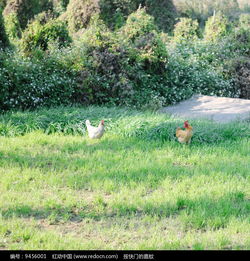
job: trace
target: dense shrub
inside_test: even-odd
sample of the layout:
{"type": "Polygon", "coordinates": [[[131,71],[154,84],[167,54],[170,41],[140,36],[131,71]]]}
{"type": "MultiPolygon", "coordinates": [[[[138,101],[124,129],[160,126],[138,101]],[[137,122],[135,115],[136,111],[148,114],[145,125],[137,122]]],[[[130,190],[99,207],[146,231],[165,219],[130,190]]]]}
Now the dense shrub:
{"type": "Polygon", "coordinates": [[[238,0],[183,0],[173,0],[175,6],[180,16],[182,16],[198,20],[200,24],[204,25],[206,20],[211,16],[213,15],[214,11],[218,12],[219,11],[231,19],[232,18],[233,18],[238,14],[239,10],[239,5],[237,1],[238,0]]]}
{"type": "Polygon", "coordinates": [[[9,45],[9,41],[5,30],[4,22],[2,14],[2,10],[0,7],[0,49],[5,47],[9,45]]]}
{"type": "Polygon", "coordinates": [[[154,22],[154,18],[146,13],[145,9],[139,8],[136,12],[131,14],[127,19],[126,24],[122,29],[122,33],[125,33],[125,38],[127,38],[132,41],[139,36],[152,31],[152,30],[156,30],[156,26],[154,22]]]}
{"type": "Polygon", "coordinates": [[[10,13],[10,14],[5,16],[4,19],[5,26],[6,30],[6,32],[10,40],[15,40],[21,38],[21,29],[19,21],[17,17],[16,13],[10,13]]]}
{"type": "Polygon", "coordinates": [[[34,17],[37,14],[43,11],[47,10],[52,9],[52,4],[51,0],[9,0],[4,10],[4,16],[6,16],[10,14],[11,13],[15,13],[17,16],[20,23],[21,28],[24,29],[28,23],[28,21],[34,17]]]}
{"type": "Polygon", "coordinates": [[[166,48],[161,38],[156,26],[154,22],[154,18],[146,13],[145,9],[139,9],[134,13],[129,16],[125,25],[121,29],[118,33],[119,37],[123,43],[126,43],[132,56],[134,56],[135,60],[139,63],[144,63],[144,66],[149,67],[157,73],[161,72],[161,69],[164,65],[161,63],[165,63],[167,59],[167,53],[166,48]]]}
{"type": "Polygon", "coordinates": [[[241,98],[250,99],[250,62],[248,58],[243,58],[245,59],[239,59],[235,62],[234,66],[235,70],[235,81],[237,86],[240,91],[240,96],[241,98]]]}
{"type": "Polygon", "coordinates": [[[232,36],[231,40],[233,41],[234,46],[233,51],[238,51],[236,52],[240,55],[250,55],[250,27],[238,27],[240,28],[236,28],[233,33],[232,36]]]}
{"type": "Polygon", "coordinates": [[[68,26],[71,33],[73,33],[78,31],[83,28],[86,28],[90,21],[91,16],[100,12],[99,5],[99,0],[70,0],[70,1],[67,7],[66,18],[68,22],[68,26]]]}
{"type": "MultiPolygon", "coordinates": [[[[135,107],[156,108],[181,101],[197,93],[231,97],[249,97],[249,64],[245,61],[250,53],[250,36],[248,22],[248,16],[244,15],[240,17],[236,28],[230,31],[228,19],[218,12],[207,20],[204,38],[200,40],[198,21],[182,17],[175,27],[174,36],[169,35],[159,30],[158,25],[164,15],[156,15],[166,9],[171,7],[171,1],[131,0],[80,0],[47,0],[51,5],[48,10],[35,15],[36,11],[30,12],[30,17],[34,17],[22,33],[22,39],[18,40],[22,31],[18,24],[20,16],[17,10],[5,15],[5,25],[10,39],[20,41],[17,45],[17,49],[11,53],[0,52],[0,103],[1,109],[19,108],[34,108],[40,106],[49,106],[74,103],[89,104],[102,104],[123,105],[135,107]],[[71,31],[74,41],[69,37],[67,24],[71,31]],[[20,45],[26,56],[18,54],[20,45]],[[246,56],[239,61],[236,56],[246,56]]],[[[41,0],[38,10],[47,1],[41,0]]],[[[163,30],[170,28],[167,21],[163,30]]],[[[31,0],[30,6],[38,0],[31,0]]],[[[19,3],[27,3],[23,0],[19,3]]],[[[8,2],[6,9],[10,7],[8,2]]],[[[4,32],[4,26],[0,33],[4,32]]]]}
{"type": "Polygon", "coordinates": [[[239,20],[239,25],[242,27],[250,27],[250,14],[248,13],[244,13],[240,15],[239,20]]]}
{"type": "Polygon", "coordinates": [[[236,58],[228,60],[224,66],[224,70],[228,73],[233,80],[235,85],[236,85],[237,90],[239,90],[239,97],[241,98],[250,99],[250,62],[248,57],[236,57],[236,58]]]}
{"type": "Polygon", "coordinates": [[[141,9],[127,17],[127,23],[117,32],[112,32],[100,21],[95,23],[86,31],[82,40],[82,44],[87,47],[85,56],[89,57],[83,61],[84,65],[81,72],[79,81],[80,87],[88,93],[90,103],[106,103],[141,106],[147,104],[157,97],[161,98],[161,94],[158,89],[158,85],[162,78],[164,72],[167,59],[167,51],[153,22],[153,18],[145,13],[145,9],[141,9]],[[91,34],[91,40],[88,39],[91,34]]]}
{"type": "Polygon", "coordinates": [[[197,20],[193,20],[189,18],[180,18],[180,21],[175,25],[174,32],[174,40],[177,42],[189,41],[193,41],[198,39],[199,29],[198,21],[197,20]]]}
{"type": "Polygon", "coordinates": [[[176,8],[175,7],[172,0],[143,0],[145,1],[140,1],[142,4],[142,6],[145,6],[147,11],[150,15],[154,17],[156,23],[159,28],[160,29],[166,32],[171,32],[175,23],[175,19],[177,16],[176,8]]]}
{"type": "Polygon", "coordinates": [[[68,21],[70,30],[72,33],[76,32],[81,29],[87,27],[90,21],[91,16],[98,14],[100,17],[110,29],[118,29],[125,24],[126,20],[129,15],[137,10],[139,6],[146,7],[148,13],[155,18],[155,22],[159,28],[165,31],[170,31],[173,27],[174,23],[174,19],[176,16],[174,5],[172,4],[172,0],[105,0],[70,0],[69,4],[67,8],[66,16],[68,21]]]}
{"type": "Polygon", "coordinates": [[[35,21],[34,20],[38,22],[42,25],[44,25],[50,21],[51,20],[55,19],[56,17],[54,13],[50,10],[46,11],[44,11],[35,16],[33,20],[29,22],[35,21]]]}
{"type": "Polygon", "coordinates": [[[213,95],[233,97],[238,97],[239,93],[231,81],[219,66],[230,54],[231,45],[227,41],[209,44],[201,40],[197,46],[198,40],[193,43],[184,43],[168,49],[171,57],[168,57],[167,51],[155,26],[153,17],[149,16],[144,9],[140,9],[128,17],[126,24],[119,31],[113,33],[99,20],[85,32],[83,46],[88,46],[84,55],[88,57],[83,64],[82,70],[78,79],[79,89],[85,90],[85,97],[89,97],[89,103],[107,103],[120,104],[132,106],[149,106],[153,107],[175,103],[191,96],[196,93],[200,93],[208,95],[213,95]]]}
{"type": "Polygon", "coordinates": [[[0,9],[4,9],[4,8],[6,5],[7,0],[0,0],[0,9]]]}
{"type": "Polygon", "coordinates": [[[71,38],[69,36],[67,28],[65,23],[61,21],[57,20],[49,20],[47,23],[43,24],[38,20],[34,20],[27,28],[23,33],[21,45],[23,50],[25,54],[30,54],[35,48],[39,48],[42,50],[47,50],[50,42],[57,42],[59,48],[67,46],[71,42],[71,38]]]}
{"type": "Polygon", "coordinates": [[[101,11],[100,15],[103,20],[112,28],[123,25],[130,14],[136,11],[139,7],[146,8],[148,14],[154,17],[155,22],[157,26],[161,29],[165,31],[171,31],[174,24],[174,20],[176,16],[176,11],[174,6],[171,0],[112,0],[100,0],[100,11],[101,11]]]}
{"type": "Polygon", "coordinates": [[[100,11],[100,15],[101,19],[105,22],[108,27],[113,28],[120,28],[126,21],[127,16],[132,13],[136,11],[139,6],[139,1],[137,0],[119,0],[121,1],[115,0],[101,0],[99,1],[100,11]]]}
{"type": "Polygon", "coordinates": [[[213,95],[231,97],[238,97],[239,93],[233,84],[233,82],[223,71],[220,67],[216,67],[223,61],[224,56],[228,55],[228,51],[223,44],[221,47],[218,43],[216,46],[200,41],[199,44],[191,45],[181,44],[169,49],[169,60],[167,69],[168,71],[167,85],[168,90],[167,99],[168,104],[175,103],[190,97],[194,94],[213,95]],[[216,61],[215,63],[211,63],[211,60],[215,60],[214,57],[220,58],[214,51],[216,50],[221,54],[220,61],[216,61]],[[224,53],[221,50],[225,49],[224,53]]]}
{"type": "Polygon", "coordinates": [[[25,59],[22,57],[16,56],[12,53],[2,53],[0,59],[1,63],[0,70],[0,105],[2,110],[14,108],[20,108],[24,109],[29,108],[33,108],[41,106],[52,106],[62,104],[71,104],[74,91],[74,77],[72,72],[62,67],[53,60],[48,57],[44,57],[41,61],[34,60],[29,58],[25,59]]]}
{"type": "Polygon", "coordinates": [[[214,16],[209,17],[207,21],[206,20],[205,31],[205,39],[208,41],[216,41],[224,36],[228,33],[229,27],[229,23],[227,18],[220,12],[217,12],[219,13],[212,15],[214,16]]]}
{"type": "Polygon", "coordinates": [[[67,6],[69,2],[69,0],[52,0],[53,6],[53,11],[57,16],[61,14],[66,11],[67,6]]]}

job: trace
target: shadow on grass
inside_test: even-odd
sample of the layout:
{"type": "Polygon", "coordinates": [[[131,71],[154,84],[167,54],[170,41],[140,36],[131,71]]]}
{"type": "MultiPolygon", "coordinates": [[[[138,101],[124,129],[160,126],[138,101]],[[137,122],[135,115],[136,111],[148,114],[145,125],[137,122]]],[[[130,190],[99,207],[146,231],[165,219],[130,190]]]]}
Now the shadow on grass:
{"type": "Polygon", "coordinates": [[[235,192],[233,193],[229,193],[218,199],[204,197],[191,200],[190,199],[178,198],[175,204],[171,204],[168,202],[162,202],[159,204],[155,204],[145,201],[143,204],[135,206],[127,202],[123,204],[113,204],[106,202],[101,209],[98,202],[96,206],[85,206],[80,209],[73,207],[66,207],[59,205],[53,208],[49,207],[43,208],[38,208],[34,209],[27,205],[20,205],[7,209],[0,210],[2,218],[6,219],[15,218],[33,218],[37,220],[43,219],[47,219],[53,223],[64,221],[65,222],[81,222],[83,219],[88,218],[98,221],[102,219],[107,219],[111,218],[124,217],[129,219],[134,218],[140,219],[144,216],[156,216],[163,219],[172,216],[178,217],[179,216],[186,228],[200,229],[204,229],[208,228],[217,229],[226,227],[231,220],[239,219],[241,221],[249,217],[250,202],[249,201],[242,192],[235,192]]]}
{"type": "MultiPolygon", "coordinates": [[[[29,149],[23,149],[15,151],[1,152],[0,167],[17,167],[23,170],[27,169],[38,169],[45,178],[44,182],[50,182],[48,176],[55,175],[55,178],[58,182],[58,186],[69,186],[75,189],[79,189],[92,187],[93,183],[98,184],[110,183],[114,190],[118,190],[122,186],[127,186],[141,184],[147,187],[157,187],[164,179],[169,178],[177,180],[183,177],[192,177],[198,170],[201,171],[201,166],[197,166],[193,164],[185,164],[185,158],[200,150],[202,146],[196,144],[189,146],[183,145],[176,142],[170,142],[166,143],[159,141],[142,140],[137,138],[105,137],[104,139],[94,142],[87,140],[68,142],[53,144],[51,151],[48,149],[43,153],[43,145],[38,144],[37,155],[29,149]],[[160,160],[156,160],[159,155],[160,160]]],[[[232,173],[227,173],[228,169],[224,170],[220,167],[220,172],[224,172],[226,176],[232,173]]],[[[45,144],[49,149],[51,144],[45,144]]],[[[243,172],[242,176],[246,175],[243,172]]]]}

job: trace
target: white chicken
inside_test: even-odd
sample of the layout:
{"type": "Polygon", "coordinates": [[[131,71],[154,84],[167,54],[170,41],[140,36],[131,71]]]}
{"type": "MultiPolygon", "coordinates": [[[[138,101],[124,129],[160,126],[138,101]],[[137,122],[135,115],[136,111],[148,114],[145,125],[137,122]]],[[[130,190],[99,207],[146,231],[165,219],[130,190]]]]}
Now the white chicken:
{"type": "Polygon", "coordinates": [[[86,120],[85,124],[86,124],[87,129],[89,137],[89,138],[94,139],[99,139],[103,136],[104,132],[104,120],[101,120],[101,121],[98,126],[99,127],[96,127],[92,126],[89,120],[86,120]]]}

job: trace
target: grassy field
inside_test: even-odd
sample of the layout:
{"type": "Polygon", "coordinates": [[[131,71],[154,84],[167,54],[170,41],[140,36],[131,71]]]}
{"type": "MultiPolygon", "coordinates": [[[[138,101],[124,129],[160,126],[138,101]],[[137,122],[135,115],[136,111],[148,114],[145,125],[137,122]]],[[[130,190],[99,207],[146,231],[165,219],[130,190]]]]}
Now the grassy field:
{"type": "Polygon", "coordinates": [[[249,122],[220,125],[205,121],[190,121],[195,131],[192,144],[188,146],[179,144],[174,137],[175,127],[183,125],[181,120],[161,114],[114,108],[88,107],[90,108],[67,108],[45,109],[33,112],[20,112],[8,113],[0,116],[0,249],[172,249],[250,249],[250,181],[249,177],[250,163],[250,133],[249,122]],[[96,125],[101,118],[106,121],[106,132],[104,138],[98,141],[88,140],[83,122],[88,118],[96,125]]]}

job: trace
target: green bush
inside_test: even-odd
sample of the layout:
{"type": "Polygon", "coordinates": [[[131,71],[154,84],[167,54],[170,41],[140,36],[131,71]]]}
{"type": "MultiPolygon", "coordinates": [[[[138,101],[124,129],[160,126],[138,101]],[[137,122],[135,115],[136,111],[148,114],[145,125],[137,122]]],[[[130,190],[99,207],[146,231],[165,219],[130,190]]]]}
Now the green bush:
{"type": "Polygon", "coordinates": [[[180,16],[186,17],[194,19],[197,19],[199,23],[203,26],[208,18],[209,17],[213,15],[214,11],[223,13],[225,16],[229,17],[230,20],[234,19],[238,14],[239,10],[239,6],[238,1],[240,0],[202,0],[204,1],[198,0],[173,0],[175,6],[180,16]]]}
{"type": "Polygon", "coordinates": [[[138,8],[138,0],[119,0],[121,1],[115,0],[102,0],[99,2],[100,8],[100,18],[104,21],[107,26],[113,29],[114,28],[116,29],[121,27],[126,21],[127,16],[133,12],[138,8]]]}
{"type": "Polygon", "coordinates": [[[162,63],[166,63],[167,59],[167,53],[165,45],[162,41],[161,37],[154,22],[154,18],[146,13],[145,8],[139,9],[134,13],[128,16],[126,23],[121,29],[118,33],[120,41],[127,45],[131,55],[139,64],[142,64],[147,67],[154,70],[156,73],[161,71],[161,67],[164,66],[162,63]]]}
{"type": "Polygon", "coordinates": [[[2,10],[0,7],[0,49],[5,47],[9,45],[9,41],[5,30],[4,22],[2,14],[2,10]]]}
{"type": "Polygon", "coordinates": [[[244,13],[240,15],[239,19],[239,23],[240,27],[248,27],[249,29],[250,25],[250,14],[248,13],[244,13]]]}
{"type": "Polygon", "coordinates": [[[10,14],[4,17],[4,21],[6,30],[6,32],[10,40],[15,40],[21,38],[21,33],[22,35],[20,24],[17,16],[16,13],[10,13],[10,14]]]}
{"type": "Polygon", "coordinates": [[[232,78],[236,87],[239,92],[239,97],[241,98],[250,99],[250,62],[248,57],[243,57],[245,56],[239,57],[241,56],[232,59],[229,59],[224,65],[224,70],[229,74],[230,78],[232,78]]]}
{"type": "Polygon", "coordinates": [[[39,48],[44,51],[48,49],[48,46],[50,42],[57,42],[59,47],[59,48],[67,46],[71,43],[71,39],[69,36],[66,24],[64,22],[57,20],[49,20],[47,23],[43,24],[38,20],[34,20],[33,22],[29,24],[27,28],[23,33],[21,44],[23,50],[25,54],[30,54],[35,48],[39,48]]]}
{"type": "Polygon", "coordinates": [[[239,27],[234,30],[232,38],[233,44],[234,44],[233,51],[235,51],[240,55],[250,55],[250,27],[239,27]]]}
{"type": "Polygon", "coordinates": [[[229,30],[229,23],[227,18],[220,12],[217,12],[219,13],[212,15],[214,16],[209,17],[207,21],[206,20],[205,31],[205,40],[214,42],[226,35],[228,35],[227,34],[229,30]]]}
{"type": "Polygon", "coordinates": [[[66,18],[68,22],[68,26],[70,33],[74,33],[78,31],[83,28],[86,28],[90,21],[91,17],[92,16],[100,12],[99,5],[98,1],[86,0],[70,0],[70,1],[67,7],[66,18]]]}
{"type": "Polygon", "coordinates": [[[142,35],[149,33],[157,28],[154,22],[154,18],[146,13],[146,12],[144,8],[140,8],[135,12],[129,15],[125,24],[121,31],[124,35],[126,39],[127,38],[132,41],[142,35]]]}
{"type": "Polygon", "coordinates": [[[42,25],[44,25],[50,21],[56,18],[55,14],[50,10],[46,11],[44,11],[35,16],[33,20],[34,22],[34,20],[38,22],[42,25]]]}
{"type": "Polygon", "coordinates": [[[8,0],[0,0],[0,9],[4,9],[5,5],[6,7],[6,1],[8,0]]]}
{"type": "Polygon", "coordinates": [[[149,14],[154,17],[156,23],[159,28],[160,29],[166,32],[171,32],[173,29],[175,23],[175,19],[177,16],[175,5],[174,5],[172,0],[143,0],[145,1],[140,1],[144,7],[145,6],[149,14]]]}
{"type": "Polygon", "coordinates": [[[7,88],[8,82],[8,71],[4,69],[4,66],[5,62],[4,62],[6,58],[5,52],[3,52],[0,48],[0,80],[1,78],[0,85],[0,104],[1,108],[0,109],[3,109],[4,107],[4,102],[6,102],[8,97],[8,90],[10,86],[8,87],[7,88]]]}
{"type": "Polygon", "coordinates": [[[2,53],[0,59],[0,77],[1,81],[0,86],[0,110],[6,110],[16,108],[26,109],[29,108],[34,108],[42,106],[51,106],[63,104],[70,104],[73,100],[73,96],[75,87],[74,78],[74,72],[71,71],[61,66],[53,59],[47,56],[46,56],[40,61],[28,58],[26,59],[12,52],[10,53],[2,53]]]}
{"type": "Polygon", "coordinates": [[[53,6],[53,14],[54,12],[57,16],[60,15],[65,12],[68,4],[69,4],[69,0],[52,0],[53,6]]]}
{"type": "MultiPolygon", "coordinates": [[[[49,45],[49,52],[41,54],[38,60],[18,57],[11,60],[9,55],[3,65],[1,71],[6,96],[3,103],[4,109],[13,108],[33,108],[39,106],[76,102],[94,104],[112,104],[134,106],[148,106],[155,107],[164,104],[163,77],[167,60],[167,52],[159,34],[153,23],[153,18],[146,14],[144,10],[139,10],[128,18],[127,24],[118,32],[113,32],[97,17],[92,19],[91,25],[84,33],[79,43],[72,47],[61,51],[57,48],[51,49],[49,45]],[[126,31],[131,26],[135,29],[132,34],[126,35],[126,31]]],[[[39,33],[30,35],[40,36],[49,22],[43,25],[39,21],[35,21],[29,29],[39,33]]],[[[40,45],[34,45],[33,53],[38,52],[36,46],[45,47],[40,45]]],[[[38,42],[39,37],[34,38],[38,42]]]]}
{"type": "Polygon", "coordinates": [[[167,95],[167,100],[168,104],[175,103],[190,97],[194,94],[212,95],[230,97],[239,97],[239,92],[235,87],[231,78],[226,75],[220,67],[220,65],[223,61],[224,57],[228,56],[230,50],[225,43],[221,44],[221,43],[215,45],[214,43],[210,44],[203,41],[188,45],[184,44],[180,44],[175,47],[169,49],[168,76],[166,85],[168,90],[167,95]],[[221,57],[217,54],[220,53],[221,57]]]}
{"type": "Polygon", "coordinates": [[[175,25],[174,32],[174,41],[178,42],[189,41],[194,41],[198,39],[199,29],[199,25],[197,20],[193,20],[189,18],[180,18],[180,21],[175,25]]]}
{"type": "Polygon", "coordinates": [[[144,9],[141,9],[129,16],[125,25],[118,32],[111,32],[101,20],[96,20],[84,33],[81,44],[86,47],[84,57],[86,57],[81,63],[83,64],[78,80],[79,84],[79,89],[85,90],[86,96],[90,97],[88,102],[100,104],[107,103],[122,105],[137,106],[143,106],[146,104],[155,104],[157,99],[161,102],[164,98],[158,89],[158,84],[162,81],[167,59],[167,53],[166,48],[162,41],[159,33],[157,32],[151,16],[147,15],[144,9]]]}
{"type": "Polygon", "coordinates": [[[140,5],[143,9],[145,6],[147,13],[153,17],[157,26],[161,29],[165,31],[171,31],[174,24],[174,20],[176,16],[176,12],[173,4],[171,0],[112,0],[100,0],[100,16],[105,22],[109,27],[114,28],[120,27],[124,24],[126,20],[129,15],[137,10],[140,5]]]}
{"type": "MultiPolygon", "coordinates": [[[[218,13],[207,21],[205,32],[205,39],[198,39],[198,21],[182,17],[175,27],[173,41],[158,29],[157,17],[149,14],[156,2],[150,1],[132,1],[128,0],[118,1],[105,0],[95,1],[86,0],[82,1],[72,0],[68,3],[59,0],[52,3],[68,9],[59,18],[55,18],[61,13],[54,10],[39,13],[23,32],[20,44],[26,56],[22,57],[18,52],[6,53],[1,53],[0,62],[0,95],[1,109],[20,108],[33,108],[41,106],[49,106],[74,103],[89,104],[104,104],[121,105],[144,108],[156,108],[181,101],[197,93],[231,97],[238,97],[244,93],[248,93],[244,84],[238,79],[248,78],[248,70],[242,68],[248,68],[248,64],[242,64],[237,70],[227,68],[227,60],[234,60],[237,55],[249,56],[249,31],[244,18],[240,18],[239,27],[228,34],[228,20],[218,13]],[[72,32],[77,32],[72,43],[63,17],[67,19],[72,32]],[[116,12],[116,17],[110,16],[110,21],[104,16],[104,7],[108,8],[105,14],[116,12]],[[136,8],[141,5],[135,12],[129,13],[136,8]]],[[[13,17],[5,15],[7,30],[11,38],[18,37],[18,13],[12,12],[13,17]]]]}
{"type": "Polygon", "coordinates": [[[78,68],[79,75],[78,78],[78,89],[82,91],[82,96],[87,97],[87,102],[98,104],[111,103],[116,104],[125,102],[127,95],[132,91],[131,82],[128,78],[127,72],[125,66],[128,61],[128,55],[127,51],[119,46],[119,42],[115,37],[115,35],[98,19],[90,23],[92,24],[85,32],[80,43],[80,48],[83,53],[80,60],[77,61],[78,65],[73,66],[78,68]]]}
{"type": "Polygon", "coordinates": [[[88,27],[90,20],[91,16],[98,14],[100,17],[110,29],[118,29],[124,25],[128,16],[137,10],[139,6],[146,8],[148,14],[155,18],[155,22],[159,28],[165,31],[169,31],[173,28],[174,20],[176,16],[175,8],[171,0],[105,0],[70,0],[69,5],[68,3],[66,14],[61,15],[64,17],[65,15],[69,25],[70,32],[74,33],[84,28],[88,27]]]}
{"type": "Polygon", "coordinates": [[[9,14],[14,13],[16,14],[22,30],[25,29],[26,25],[27,25],[29,20],[30,20],[37,14],[43,11],[47,10],[52,9],[52,0],[8,0],[4,10],[4,16],[8,16],[9,14]]]}

